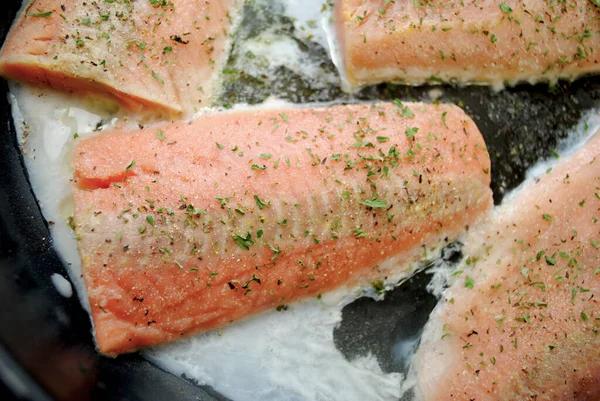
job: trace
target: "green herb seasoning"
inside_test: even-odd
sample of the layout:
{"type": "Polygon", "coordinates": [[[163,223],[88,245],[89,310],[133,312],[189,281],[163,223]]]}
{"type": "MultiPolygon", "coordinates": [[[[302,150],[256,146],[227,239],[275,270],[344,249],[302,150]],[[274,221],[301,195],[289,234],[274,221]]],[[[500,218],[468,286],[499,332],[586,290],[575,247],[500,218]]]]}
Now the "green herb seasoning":
{"type": "Polygon", "coordinates": [[[251,233],[248,232],[245,237],[235,234],[231,235],[240,248],[244,249],[245,250],[249,250],[250,246],[254,244],[254,242],[251,238],[251,233]]]}
{"type": "Polygon", "coordinates": [[[136,164],[135,160],[132,160],[130,164],[126,167],[125,171],[128,172],[133,168],[136,164]]]}
{"type": "Polygon", "coordinates": [[[254,195],[253,197],[256,203],[260,210],[262,210],[266,207],[272,206],[271,205],[270,201],[266,202],[266,203],[260,199],[258,195],[254,195]]]}
{"type": "Polygon", "coordinates": [[[388,207],[388,206],[385,202],[381,200],[376,197],[370,200],[365,200],[358,203],[375,209],[383,209],[388,207]]]}
{"type": "Polygon", "coordinates": [[[152,71],[152,77],[156,80],[162,85],[164,85],[164,80],[154,71],[152,71]]]}
{"type": "Polygon", "coordinates": [[[513,9],[507,5],[507,4],[503,2],[499,6],[502,11],[508,14],[513,12],[513,9]]]}
{"type": "Polygon", "coordinates": [[[39,10],[38,11],[40,12],[36,13],[32,13],[26,15],[29,17],[38,18],[47,18],[51,16],[52,15],[52,11],[43,12],[39,10]]]}

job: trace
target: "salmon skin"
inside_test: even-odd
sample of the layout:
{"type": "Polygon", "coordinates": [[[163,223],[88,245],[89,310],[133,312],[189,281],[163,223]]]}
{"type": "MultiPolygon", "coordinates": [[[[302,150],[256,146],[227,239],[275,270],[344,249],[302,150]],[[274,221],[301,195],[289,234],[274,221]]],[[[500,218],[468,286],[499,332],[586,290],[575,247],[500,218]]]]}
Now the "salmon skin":
{"type": "Polygon", "coordinates": [[[312,297],[346,284],[382,287],[382,282],[408,276],[424,256],[445,245],[491,207],[490,162],[482,137],[472,120],[457,107],[444,105],[397,104],[338,106],[323,108],[227,112],[203,117],[195,121],[129,132],[117,131],[77,142],[72,163],[75,170],[74,219],[83,269],[100,352],[113,355],[177,339],[196,332],[221,327],[239,319],[304,298],[312,297]]]}
{"type": "Polygon", "coordinates": [[[547,81],[554,82],[558,79],[573,79],[583,74],[597,73],[600,69],[600,37],[596,34],[600,29],[600,8],[593,1],[561,2],[538,0],[519,1],[513,0],[500,1],[478,0],[453,1],[441,0],[419,1],[341,0],[336,3],[336,29],[340,40],[342,57],[349,85],[355,87],[391,81],[413,84],[444,82],[471,83],[500,85],[508,83],[547,81]]]}
{"type": "Polygon", "coordinates": [[[208,1],[184,0],[128,1],[32,0],[15,21],[0,54],[0,76],[75,93],[101,95],[118,101],[121,105],[133,110],[159,110],[170,114],[191,113],[210,104],[217,74],[227,47],[231,18],[236,15],[237,0],[208,1]]]}
{"type": "Polygon", "coordinates": [[[600,134],[569,159],[561,162],[538,180],[530,182],[468,235],[464,249],[466,260],[455,274],[456,280],[445,298],[446,302],[435,310],[425,331],[423,342],[417,355],[418,389],[422,400],[600,400],[600,394],[600,216],[600,134]]]}

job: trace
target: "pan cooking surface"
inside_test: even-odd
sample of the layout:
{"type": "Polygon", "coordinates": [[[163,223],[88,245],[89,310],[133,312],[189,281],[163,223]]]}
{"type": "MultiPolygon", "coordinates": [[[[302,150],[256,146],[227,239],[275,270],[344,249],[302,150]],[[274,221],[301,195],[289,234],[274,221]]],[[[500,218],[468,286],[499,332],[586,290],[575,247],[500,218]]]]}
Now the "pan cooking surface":
{"type": "MultiPolygon", "coordinates": [[[[0,378],[7,389],[24,399],[62,399],[161,400],[170,399],[193,400],[225,400],[218,393],[162,371],[136,354],[110,359],[96,355],[88,317],[75,298],[60,297],[52,284],[51,277],[55,272],[66,276],[66,271],[53,249],[47,223],[43,218],[30,188],[17,142],[7,99],[7,86],[3,82],[0,106],[2,121],[0,148],[0,374],[0,378]]],[[[272,96],[295,103],[391,99],[452,102],[462,107],[472,116],[485,138],[492,161],[492,186],[496,203],[500,202],[507,191],[515,187],[524,179],[527,169],[539,160],[556,156],[557,143],[567,135],[585,113],[597,106],[600,95],[600,78],[593,77],[556,85],[520,86],[497,92],[485,87],[410,87],[389,84],[366,88],[352,97],[342,92],[336,70],[325,49],[296,25],[277,1],[256,1],[245,7],[243,20],[234,41],[219,102],[224,107],[239,103],[257,104],[272,96]],[[249,54],[246,42],[270,38],[296,43],[301,60],[312,69],[296,69],[268,54],[249,54]]],[[[370,354],[375,355],[384,372],[406,372],[405,351],[394,346],[400,343],[417,346],[419,333],[438,300],[425,289],[432,275],[424,271],[389,293],[382,302],[363,298],[344,308],[342,324],[334,331],[334,343],[347,359],[352,359],[370,354]]],[[[3,39],[20,5],[20,0],[6,1],[0,34],[3,39]]],[[[445,255],[451,260],[459,259],[460,251],[454,248],[445,255]]]]}

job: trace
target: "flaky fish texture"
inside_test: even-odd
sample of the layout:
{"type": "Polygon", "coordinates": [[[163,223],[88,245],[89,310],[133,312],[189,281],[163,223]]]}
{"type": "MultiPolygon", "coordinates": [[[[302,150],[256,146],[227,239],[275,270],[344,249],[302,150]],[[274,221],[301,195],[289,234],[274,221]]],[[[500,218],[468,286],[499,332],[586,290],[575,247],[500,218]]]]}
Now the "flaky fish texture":
{"type": "Polygon", "coordinates": [[[336,27],[341,46],[342,59],[350,86],[355,87],[390,81],[398,81],[412,84],[433,83],[444,81],[500,85],[506,83],[548,81],[553,82],[559,79],[573,79],[584,74],[598,73],[600,69],[600,7],[587,0],[566,2],[562,1],[528,0],[524,1],[460,0],[397,1],[379,0],[341,0],[336,2],[336,27]]]}
{"type": "Polygon", "coordinates": [[[209,1],[185,0],[129,1],[31,0],[16,20],[0,53],[0,76],[82,95],[90,94],[112,99],[131,110],[156,110],[170,114],[192,113],[210,104],[215,82],[227,48],[232,21],[241,2],[236,0],[209,1]]]}
{"type": "Polygon", "coordinates": [[[515,196],[505,202],[470,233],[465,242],[465,261],[455,274],[455,282],[445,297],[445,302],[435,310],[425,331],[424,338],[416,359],[419,400],[453,400],[600,400],[600,202],[600,134],[596,138],[569,158],[560,162],[546,174],[525,184],[515,196]]]}
{"type": "Polygon", "coordinates": [[[74,153],[74,219],[99,350],[112,355],[174,340],[196,332],[225,326],[234,321],[345,285],[356,286],[406,277],[418,268],[418,261],[451,241],[492,206],[489,157],[481,135],[472,120],[455,105],[389,104],[237,111],[205,116],[190,123],[179,123],[129,132],[117,131],[78,141],[74,153]]]}

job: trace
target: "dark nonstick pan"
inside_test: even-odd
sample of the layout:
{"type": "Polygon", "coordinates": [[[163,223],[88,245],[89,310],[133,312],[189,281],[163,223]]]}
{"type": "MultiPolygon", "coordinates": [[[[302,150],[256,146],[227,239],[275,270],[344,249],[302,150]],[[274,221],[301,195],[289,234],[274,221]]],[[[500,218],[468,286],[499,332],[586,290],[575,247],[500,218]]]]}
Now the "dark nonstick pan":
{"type": "MultiPolygon", "coordinates": [[[[135,353],[113,359],[102,357],[95,351],[89,318],[75,296],[69,299],[60,297],[49,279],[55,272],[67,277],[65,268],[53,249],[48,227],[30,187],[16,138],[7,95],[7,83],[2,81],[0,85],[0,269],[0,399],[49,400],[225,400],[211,388],[202,388],[187,380],[162,371],[135,353]]],[[[528,167],[540,159],[552,155],[558,140],[566,135],[584,113],[600,104],[600,79],[594,77],[550,87],[546,85],[516,87],[498,93],[483,87],[454,88],[442,87],[442,101],[460,104],[473,117],[484,135],[492,160],[493,189],[496,203],[500,202],[505,192],[521,182],[528,167]]],[[[384,301],[358,300],[344,309],[342,325],[334,333],[337,347],[349,358],[371,353],[376,355],[384,371],[406,371],[405,361],[392,358],[391,346],[398,341],[418,336],[437,300],[424,289],[430,277],[425,271],[387,294],[384,301]]],[[[273,94],[292,102],[352,100],[333,85],[324,90],[290,71],[281,69],[260,79],[248,79],[244,70],[238,70],[225,81],[220,103],[225,106],[235,102],[258,103],[273,94]],[[295,91],[289,89],[288,82],[294,82],[295,91]]],[[[320,57],[324,71],[334,69],[324,51],[315,44],[295,37],[293,26],[276,7],[259,13],[248,5],[234,45],[276,20],[287,34],[299,41],[307,57],[320,57]]],[[[365,89],[355,97],[360,100],[393,99],[432,101],[427,92],[432,88],[416,88],[393,85],[381,85],[365,89]]],[[[2,43],[21,4],[21,0],[4,0],[0,26],[0,39],[2,43]]],[[[459,258],[460,251],[447,252],[447,258],[459,258]]],[[[236,61],[233,55],[228,64],[232,67],[236,61]]]]}

